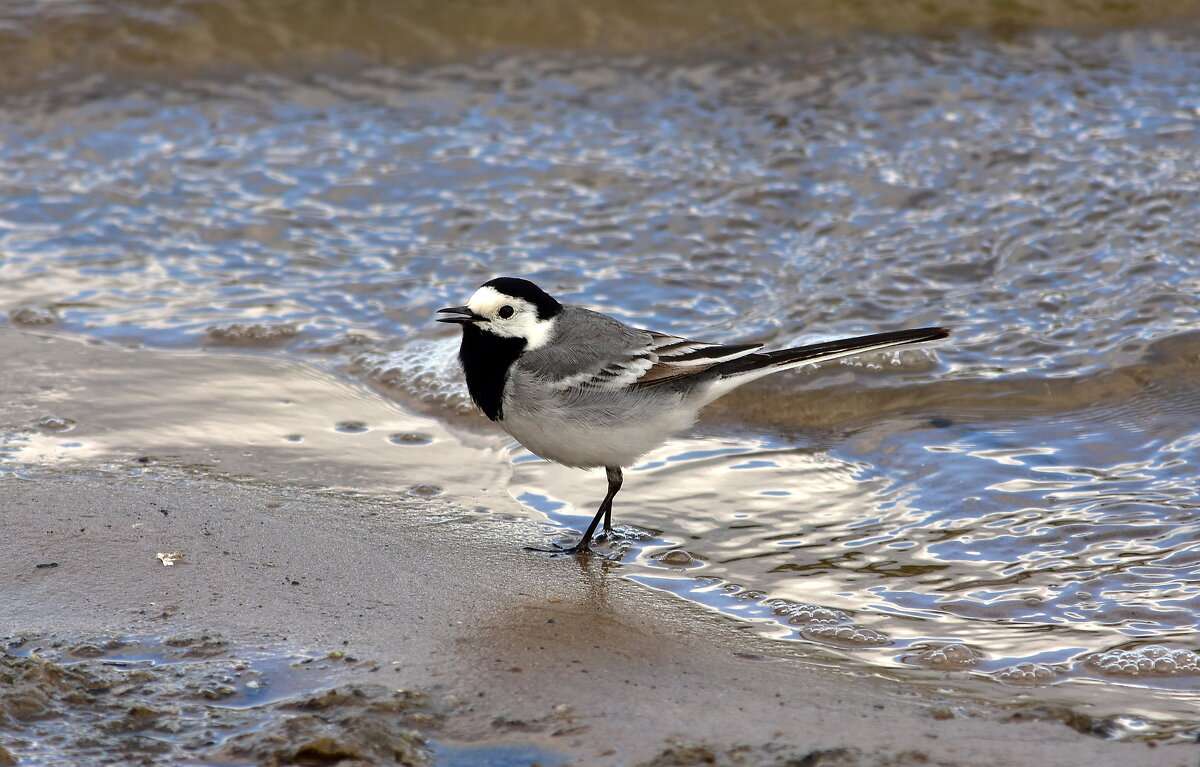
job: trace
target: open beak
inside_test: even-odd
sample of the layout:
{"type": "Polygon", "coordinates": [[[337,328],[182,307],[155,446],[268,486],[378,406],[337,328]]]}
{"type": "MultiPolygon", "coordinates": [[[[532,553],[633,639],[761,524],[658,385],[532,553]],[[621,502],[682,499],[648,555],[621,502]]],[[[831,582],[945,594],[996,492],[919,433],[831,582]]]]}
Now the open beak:
{"type": "Polygon", "coordinates": [[[465,324],[486,318],[474,312],[466,306],[451,307],[439,309],[437,313],[450,313],[458,316],[437,317],[437,321],[442,322],[461,324],[465,324]]]}

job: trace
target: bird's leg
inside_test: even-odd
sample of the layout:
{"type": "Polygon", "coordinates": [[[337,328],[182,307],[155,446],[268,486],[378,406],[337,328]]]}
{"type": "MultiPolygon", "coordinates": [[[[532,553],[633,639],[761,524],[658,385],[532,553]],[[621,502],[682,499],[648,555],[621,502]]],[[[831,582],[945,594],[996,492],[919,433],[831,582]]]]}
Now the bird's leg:
{"type": "Polygon", "coordinates": [[[604,520],[604,534],[608,535],[612,533],[611,522],[611,511],[613,499],[621,487],[623,478],[620,467],[606,467],[608,482],[608,491],[598,510],[578,543],[564,553],[586,553],[591,551],[590,544],[596,528],[602,519],[604,520]]]}
{"type": "Polygon", "coordinates": [[[604,511],[604,519],[603,530],[601,538],[605,538],[610,537],[613,533],[611,517],[612,502],[616,494],[622,488],[623,476],[622,471],[620,467],[611,467],[606,467],[606,471],[608,482],[608,492],[601,506],[604,511]]]}
{"type": "Polygon", "coordinates": [[[623,477],[621,467],[606,467],[608,482],[608,492],[590,523],[577,544],[567,549],[545,550],[534,548],[526,548],[531,551],[546,551],[553,554],[578,554],[591,552],[590,543],[597,527],[603,518],[604,528],[601,538],[612,534],[611,513],[613,499],[622,486],[623,477]]]}

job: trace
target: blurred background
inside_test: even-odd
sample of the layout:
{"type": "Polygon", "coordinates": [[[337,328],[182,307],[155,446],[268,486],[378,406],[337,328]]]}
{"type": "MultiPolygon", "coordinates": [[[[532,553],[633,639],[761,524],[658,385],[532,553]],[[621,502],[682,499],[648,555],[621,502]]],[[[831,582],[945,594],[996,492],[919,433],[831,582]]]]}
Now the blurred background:
{"type": "MultiPolygon", "coordinates": [[[[561,529],[582,526],[603,493],[603,480],[540,463],[478,425],[455,369],[456,334],[429,321],[435,308],[463,303],[478,284],[496,275],[526,275],[553,293],[643,326],[713,341],[757,340],[780,346],[908,326],[946,324],[954,335],[936,350],[870,357],[769,379],[719,402],[694,433],[672,441],[629,474],[615,517],[641,532],[611,552],[631,577],[744,619],[775,637],[836,647],[852,664],[968,670],[1004,684],[1116,683],[1151,694],[1128,731],[1180,732],[1197,680],[1200,405],[1200,235],[1200,2],[1059,2],[507,1],[9,0],[0,7],[0,313],[11,326],[73,334],[117,345],[216,354],[236,350],[303,358],[368,383],[412,410],[448,421],[513,465],[510,492],[527,514],[561,529]]],[[[462,467],[449,467],[440,484],[452,493],[462,467]]]]}

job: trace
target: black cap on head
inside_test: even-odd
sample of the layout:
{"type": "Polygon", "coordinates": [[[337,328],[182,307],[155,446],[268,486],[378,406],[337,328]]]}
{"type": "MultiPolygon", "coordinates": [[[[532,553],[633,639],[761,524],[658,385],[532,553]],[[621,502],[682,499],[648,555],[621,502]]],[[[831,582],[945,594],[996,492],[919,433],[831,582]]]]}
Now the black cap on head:
{"type": "Polygon", "coordinates": [[[498,277],[487,282],[481,287],[490,287],[506,295],[525,300],[536,307],[538,319],[548,319],[557,315],[563,309],[562,304],[533,283],[525,279],[512,277],[498,277]]]}

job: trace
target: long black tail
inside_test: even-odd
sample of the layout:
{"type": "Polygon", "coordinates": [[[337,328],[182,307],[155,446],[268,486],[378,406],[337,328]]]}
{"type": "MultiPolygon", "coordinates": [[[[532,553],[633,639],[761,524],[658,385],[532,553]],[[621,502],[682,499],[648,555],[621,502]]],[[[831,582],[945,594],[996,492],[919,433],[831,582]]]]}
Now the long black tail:
{"type": "Polygon", "coordinates": [[[930,327],[886,332],[770,352],[749,354],[718,365],[714,371],[722,378],[736,377],[760,370],[772,372],[804,364],[811,364],[857,354],[900,346],[937,340],[947,337],[951,331],[940,327],[930,327]]]}

